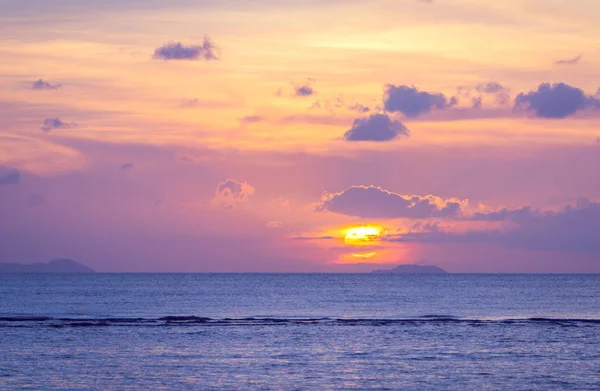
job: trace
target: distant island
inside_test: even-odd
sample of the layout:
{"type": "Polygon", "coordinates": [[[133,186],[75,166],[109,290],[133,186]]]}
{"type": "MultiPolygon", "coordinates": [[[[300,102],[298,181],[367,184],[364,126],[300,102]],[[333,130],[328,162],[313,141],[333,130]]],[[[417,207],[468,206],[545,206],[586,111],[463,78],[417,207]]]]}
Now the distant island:
{"type": "Polygon", "coordinates": [[[86,266],[69,259],[58,259],[45,263],[24,264],[12,263],[0,263],[0,273],[94,273],[94,270],[86,266]]]}
{"type": "Polygon", "coordinates": [[[446,274],[446,271],[436,266],[431,266],[409,265],[400,265],[392,269],[382,269],[373,271],[372,273],[400,274],[446,274]]]}

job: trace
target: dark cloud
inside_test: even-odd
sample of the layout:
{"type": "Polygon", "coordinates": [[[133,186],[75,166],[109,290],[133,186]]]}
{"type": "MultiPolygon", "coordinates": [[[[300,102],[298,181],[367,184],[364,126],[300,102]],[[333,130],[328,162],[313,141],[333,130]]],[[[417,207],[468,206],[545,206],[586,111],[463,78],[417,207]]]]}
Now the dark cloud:
{"type": "Polygon", "coordinates": [[[53,90],[60,89],[62,85],[58,84],[52,84],[49,82],[42,80],[44,79],[39,79],[33,83],[31,88],[34,90],[53,90]]]}
{"type": "Polygon", "coordinates": [[[555,64],[562,65],[574,65],[579,63],[582,58],[582,54],[577,56],[573,58],[560,60],[555,61],[555,64]]]}
{"type": "Polygon", "coordinates": [[[246,182],[239,182],[232,179],[226,179],[218,184],[215,193],[215,200],[218,205],[226,209],[234,209],[237,204],[247,202],[255,194],[255,188],[246,182]]]}
{"type": "Polygon", "coordinates": [[[21,179],[21,174],[18,170],[13,170],[6,173],[1,173],[0,171],[0,185],[17,185],[20,183],[21,179]]]}
{"type": "Polygon", "coordinates": [[[470,231],[462,233],[434,232],[415,233],[390,236],[383,239],[395,242],[450,243],[483,243],[496,244],[505,247],[544,251],[558,251],[568,253],[577,253],[600,256],[600,203],[585,199],[579,201],[573,206],[568,206],[558,211],[543,211],[526,208],[515,210],[513,214],[501,212],[513,223],[506,228],[480,231],[470,231]]]}
{"type": "Polygon", "coordinates": [[[537,117],[544,118],[553,118],[557,119],[567,117],[577,112],[586,108],[599,105],[596,98],[586,95],[583,90],[561,83],[552,84],[548,83],[543,83],[538,87],[537,91],[531,91],[527,93],[521,93],[515,98],[514,110],[529,110],[534,112],[537,117]]]}
{"type": "Polygon", "coordinates": [[[416,117],[422,114],[430,112],[433,109],[446,109],[455,105],[458,101],[453,97],[448,99],[442,93],[431,93],[419,90],[414,87],[410,87],[405,85],[397,86],[388,83],[384,97],[384,109],[389,112],[400,112],[409,117],[416,117]]]}
{"type": "Polygon", "coordinates": [[[29,194],[26,200],[28,206],[34,207],[36,206],[40,206],[44,205],[46,201],[44,196],[40,193],[32,193],[30,194],[29,194]]]}
{"type": "Polygon", "coordinates": [[[503,208],[499,210],[495,211],[485,212],[480,212],[476,213],[468,218],[469,220],[478,221],[487,221],[491,222],[496,221],[496,222],[505,221],[521,221],[528,218],[538,212],[533,211],[531,207],[526,206],[519,209],[513,209],[503,208]]]}
{"type": "Polygon", "coordinates": [[[256,123],[265,121],[265,118],[261,116],[255,115],[253,115],[249,116],[241,117],[240,122],[244,123],[248,123],[248,124],[252,123],[256,123]]]}
{"type": "Polygon", "coordinates": [[[422,219],[435,217],[444,218],[451,218],[458,215],[461,211],[461,205],[459,201],[445,200],[432,196],[410,196],[394,193],[375,186],[354,186],[340,193],[327,194],[323,197],[320,203],[315,206],[315,211],[327,211],[344,215],[365,218],[403,218],[422,219]]]}
{"type": "Polygon", "coordinates": [[[472,107],[475,109],[481,109],[482,107],[482,98],[481,96],[477,96],[472,98],[472,107]]]}
{"type": "Polygon", "coordinates": [[[48,132],[54,129],[67,128],[74,126],[75,124],[62,121],[59,117],[54,117],[56,118],[49,118],[45,119],[43,124],[41,128],[43,131],[48,132]]]}
{"type": "Polygon", "coordinates": [[[475,89],[479,92],[482,93],[491,94],[495,94],[509,91],[508,89],[496,82],[487,82],[489,83],[478,84],[475,89]]]}
{"type": "Polygon", "coordinates": [[[184,46],[181,42],[170,42],[156,49],[153,56],[154,59],[167,60],[196,60],[203,59],[208,61],[211,60],[218,60],[219,58],[217,54],[217,48],[207,35],[201,45],[184,46]]]}
{"type": "Polygon", "coordinates": [[[122,171],[127,171],[133,169],[134,165],[133,163],[129,162],[128,162],[119,166],[119,169],[122,171]]]}
{"type": "Polygon", "coordinates": [[[353,124],[352,128],[347,131],[344,136],[347,141],[379,141],[377,142],[389,141],[399,136],[409,136],[410,134],[409,130],[400,122],[395,120],[391,120],[389,116],[385,114],[374,114],[366,118],[356,119],[353,124]]]}
{"type": "Polygon", "coordinates": [[[300,97],[304,97],[313,95],[315,92],[313,88],[313,87],[308,84],[303,85],[295,87],[295,96],[300,97]]]}

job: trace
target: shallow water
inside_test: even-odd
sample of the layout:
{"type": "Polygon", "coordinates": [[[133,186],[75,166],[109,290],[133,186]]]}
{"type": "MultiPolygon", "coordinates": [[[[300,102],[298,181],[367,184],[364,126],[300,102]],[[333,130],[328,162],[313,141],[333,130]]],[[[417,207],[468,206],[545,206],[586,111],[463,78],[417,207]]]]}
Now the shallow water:
{"type": "Polygon", "coordinates": [[[0,389],[282,389],[600,389],[600,275],[440,275],[216,274],[99,274],[91,275],[0,275],[0,389]]]}

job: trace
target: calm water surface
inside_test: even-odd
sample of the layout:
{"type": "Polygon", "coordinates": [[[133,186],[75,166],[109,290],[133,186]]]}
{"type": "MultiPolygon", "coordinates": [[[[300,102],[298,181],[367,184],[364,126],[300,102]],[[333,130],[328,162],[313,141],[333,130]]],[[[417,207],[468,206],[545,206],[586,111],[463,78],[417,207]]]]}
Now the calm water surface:
{"type": "Polygon", "coordinates": [[[0,275],[0,389],[99,390],[153,389],[270,389],[283,390],[306,389],[416,389],[543,389],[600,390],[600,275],[484,275],[180,274],[0,275]]]}

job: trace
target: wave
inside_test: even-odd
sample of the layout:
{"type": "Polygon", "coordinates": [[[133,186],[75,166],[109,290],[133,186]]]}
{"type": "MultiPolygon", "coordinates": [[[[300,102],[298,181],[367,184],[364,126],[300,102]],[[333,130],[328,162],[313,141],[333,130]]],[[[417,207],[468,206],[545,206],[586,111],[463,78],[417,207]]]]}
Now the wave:
{"type": "Polygon", "coordinates": [[[600,325],[600,319],[578,318],[562,318],[542,317],[490,319],[486,318],[479,319],[440,315],[425,315],[425,316],[405,318],[336,318],[332,317],[302,318],[253,317],[239,318],[213,318],[194,316],[166,316],[155,318],[74,318],[35,316],[0,316],[0,327],[50,327],[54,328],[77,327],[125,327],[144,326],[148,327],[167,326],[265,326],[288,325],[354,326],[422,325],[431,324],[501,325],[511,325],[542,324],[560,326],[600,325]]]}

